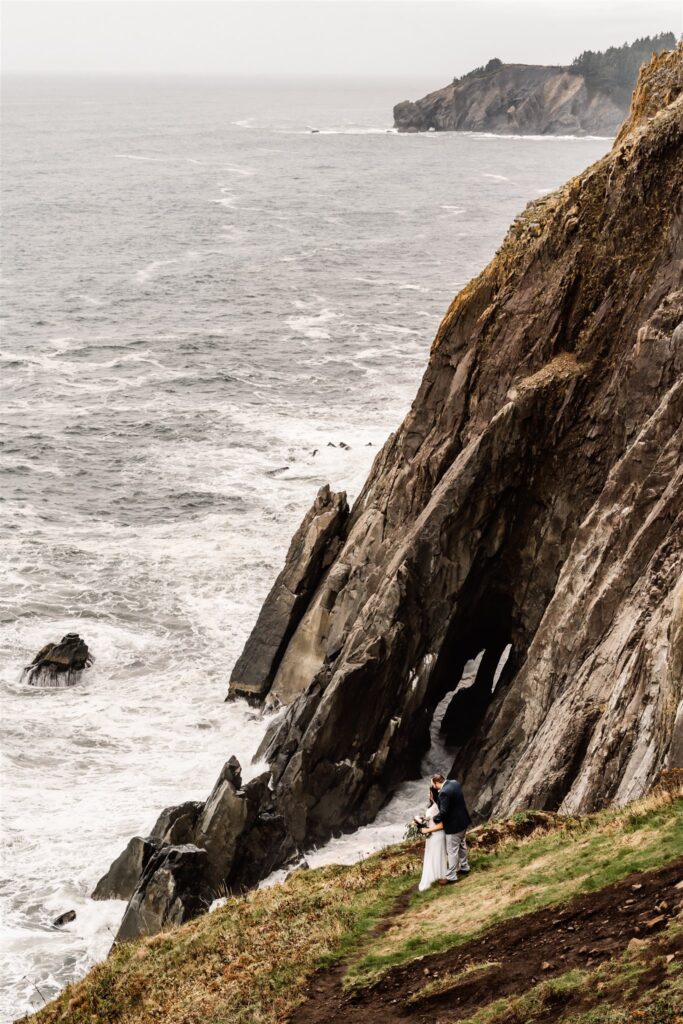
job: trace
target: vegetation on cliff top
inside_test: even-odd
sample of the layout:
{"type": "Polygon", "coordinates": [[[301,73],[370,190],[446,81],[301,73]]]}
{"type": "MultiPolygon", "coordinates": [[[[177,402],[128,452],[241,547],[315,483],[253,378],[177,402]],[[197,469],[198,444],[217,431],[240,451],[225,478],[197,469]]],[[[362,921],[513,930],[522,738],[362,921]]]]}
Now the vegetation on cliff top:
{"type": "Polygon", "coordinates": [[[573,61],[570,70],[583,75],[589,90],[603,92],[611,96],[616,102],[627,105],[641,66],[652,54],[667,50],[674,50],[676,46],[676,38],[673,32],[665,32],[652,36],[648,36],[637,39],[631,44],[625,43],[618,47],[610,47],[604,51],[585,51],[573,61]]]}
{"type": "MultiPolygon", "coordinates": [[[[675,49],[677,40],[674,32],[664,32],[639,38],[630,43],[610,47],[604,51],[585,51],[573,60],[568,70],[583,75],[589,89],[606,92],[621,104],[627,105],[637,77],[640,66],[651,57],[652,53],[675,49]]],[[[479,66],[464,74],[453,78],[453,84],[492,73],[503,67],[503,62],[498,58],[493,58],[485,65],[479,66]]]]}
{"type": "MultiPolygon", "coordinates": [[[[303,1000],[313,972],[342,960],[346,968],[341,988],[355,997],[400,965],[407,965],[428,954],[466,950],[477,937],[490,934],[498,922],[524,921],[524,916],[547,906],[560,907],[580,894],[593,894],[638,871],[652,871],[674,861],[683,848],[683,799],[664,793],[617,811],[606,811],[583,818],[520,815],[505,824],[481,827],[472,855],[473,874],[462,886],[416,894],[422,846],[406,842],[352,866],[295,871],[283,884],[229,899],[224,907],[180,928],[115,949],[111,956],[37,1015],[35,1024],[141,1024],[156,1021],[166,1024],[274,1024],[285,1020],[303,1000]]],[[[617,1022],[623,1017],[604,1015],[610,1007],[620,1013],[624,994],[652,964],[646,940],[635,956],[625,937],[622,957],[559,974],[499,1001],[494,985],[471,1024],[535,1020],[556,993],[571,990],[587,1004],[599,985],[602,1018],[575,1018],[617,1022]]],[[[683,990],[683,961],[678,956],[665,961],[665,982],[637,997],[645,1014],[658,998],[670,1016],[639,1018],[645,1021],[672,1021],[683,990]]],[[[463,976],[460,969],[456,978],[424,976],[410,999],[416,1004],[444,993],[463,976]]],[[[667,941],[680,941],[681,921],[672,918],[667,925],[667,941]]],[[[483,976],[492,965],[485,960],[473,966],[483,976]]]]}

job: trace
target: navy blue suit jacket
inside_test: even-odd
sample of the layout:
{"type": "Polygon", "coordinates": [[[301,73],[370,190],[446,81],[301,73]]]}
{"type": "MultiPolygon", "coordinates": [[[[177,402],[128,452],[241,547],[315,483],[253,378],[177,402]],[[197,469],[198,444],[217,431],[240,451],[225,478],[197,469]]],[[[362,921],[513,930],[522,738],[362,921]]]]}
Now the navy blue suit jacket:
{"type": "Polygon", "coordinates": [[[438,801],[439,811],[434,817],[434,823],[443,823],[444,833],[449,834],[459,833],[466,830],[472,823],[465,801],[461,785],[456,779],[447,779],[438,793],[438,801]]]}

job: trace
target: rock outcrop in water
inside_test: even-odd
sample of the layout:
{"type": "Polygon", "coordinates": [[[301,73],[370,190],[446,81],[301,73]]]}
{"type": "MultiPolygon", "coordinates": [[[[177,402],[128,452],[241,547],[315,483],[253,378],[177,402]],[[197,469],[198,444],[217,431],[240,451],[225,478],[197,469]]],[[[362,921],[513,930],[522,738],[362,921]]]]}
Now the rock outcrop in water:
{"type": "Polygon", "coordinates": [[[529,135],[614,135],[627,112],[639,64],[654,51],[675,46],[675,37],[671,32],[599,53],[586,52],[570,66],[542,66],[504,63],[496,59],[415,102],[405,101],[394,106],[394,123],[400,132],[441,131],[469,131],[529,135]]]}
{"type": "Polygon", "coordinates": [[[283,816],[278,812],[267,772],[242,785],[240,763],[232,756],[222,769],[206,802],[188,802],[162,811],[148,838],[134,837],[98,883],[92,895],[94,899],[128,899],[129,905],[116,937],[117,941],[129,940],[141,934],[156,932],[168,924],[177,924],[207,909],[214,898],[231,889],[239,890],[254,884],[298,853],[283,816]]]}
{"type": "MultiPolygon", "coordinates": [[[[192,841],[214,860],[201,876],[234,887],[252,883],[300,847],[371,820],[402,780],[419,769],[435,707],[454,693],[444,724],[455,751],[453,767],[480,817],[529,807],[576,812],[635,797],[681,754],[683,720],[683,48],[654,59],[641,74],[629,118],[608,155],[557,192],[531,203],[513,224],[494,260],[454,300],[438,330],[424,379],[408,416],[377,457],[366,485],[335,539],[339,551],[317,576],[285,642],[267,645],[267,673],[256,673],[262,697],[286,666],[288,709],[269,735],[266,753],[272,771],[241,788],[236,777],[215,789],[198,820],[218,825],[193,825],[192,841]],[[470,695],[455,693],[466,661],[483,652],[470,695]]],[[[256,633],[247,648],[259,651],[256,633]]]]}
{"type": "Polygon", "coordinates": [[[24,671],[25,679],[31,686],[62,687],[75,684],[84,669],[92,664],[94,659],[87,645],[78,634],[66,634],[59,643],[48,643],[38,653],[31,663],[24,671]]]}

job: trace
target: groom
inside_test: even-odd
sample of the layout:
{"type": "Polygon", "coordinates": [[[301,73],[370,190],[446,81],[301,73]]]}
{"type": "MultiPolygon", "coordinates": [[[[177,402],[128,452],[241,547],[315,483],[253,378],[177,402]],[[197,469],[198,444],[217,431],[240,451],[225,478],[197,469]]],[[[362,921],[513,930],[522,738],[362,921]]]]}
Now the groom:
{"type": "Polygon", "coordinates": [[[437,831],[440,826],[445,831],[448,870],[445,878],[439,880],[439,884],[446,885],[455,883],[458,879],[457,874],[459,869],[461,875],[467,875],[470,870],[467,853],[466,830],[472,824],[460,783],[454,779],[444,780],[443,776],[439,774],[432,777],[432,782],[437,792],[439,812],[433,818],[433,827],[428,827],[422,830],[424,835],[437,831]]]}

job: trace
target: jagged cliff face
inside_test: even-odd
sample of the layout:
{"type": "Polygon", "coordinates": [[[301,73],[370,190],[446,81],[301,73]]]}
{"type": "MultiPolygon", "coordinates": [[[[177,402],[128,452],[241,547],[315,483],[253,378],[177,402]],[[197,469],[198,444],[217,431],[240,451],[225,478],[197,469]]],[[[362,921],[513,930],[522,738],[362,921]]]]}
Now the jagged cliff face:
{"type": "MultiPolygon", "coordinates": [[[[258,879],[304,844],[370,820],[402,780],[417,770],[428,741],[434,708],[457,688],[465,662],[484,651],[473,685],[451,696],[444,725],[469,802],[481,816],[527,807],[579,811],[636,796],[683,754],[683,51],[675,52],[656,59],[641,73],[631,114],[610,154],[557,192],[529,205],[512,226],[493,262],[455,298],[437,333],[424,378],[407,419],[385,445],[350,515],[343,497],[323,489],[294,539],[287,560],[232,677],[230,695],[288,704],[264,745],[271,773],[241,788],[238,770],[231,767],[206,806],[188,813],[179,807],[154,835],[153,849],[140,848],[116,868],[128,896],[136,876],[140,926],[144,931],[145,886],[156,901],[152,854],[170,864],[165,844],[181,842],[179,858],[196,858],[196,847],[209,851],[208,881],[219,876],[235,886],[258,879]]],[[[180,898],[165,867],[163,888],[177,917],[180,898]]]]}
{"type": "Polygon", "coordinates": [[[505,64],[493,70],[457,81],[414,102],[404,101],[394,107],[394,122],[399,131],[477,131],[520,134],[584,134],[611,135],[615,134],[627,111],[608,94],[588,87],[583,75],[567,68],[516,64],[505,64]]]}
{"type": "Polygon", "coordinates": [[[682,51],[654,60],[640,78],[631,118],[610,155],[558,192],[527,207],[489,267],[457,296],[438,331],[422,386],[403,425],[384,447],[348,522],[346,540],[287,647],[288,693],[300,692],[267,750],[280,802],[297,838],[318,837],[370,818],[424,752],[432,710],[457,684],[465,661],[486,650],[473,689],[456,694],[447,721],[458,747],[454,764],[476,809],[484,815],[529,806],[578,810],[635,796],[666,763],[682,693],[680,638],[683,502],[681,495],[683,395],[682,51]],[[506,645],[513,647],[494,693],[491,682],[506,645]],[[658,96],[668,104],[650,121],[658,96]]]}

